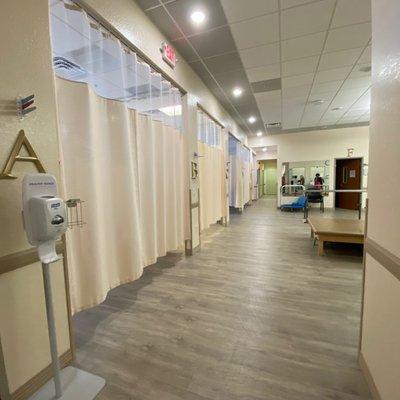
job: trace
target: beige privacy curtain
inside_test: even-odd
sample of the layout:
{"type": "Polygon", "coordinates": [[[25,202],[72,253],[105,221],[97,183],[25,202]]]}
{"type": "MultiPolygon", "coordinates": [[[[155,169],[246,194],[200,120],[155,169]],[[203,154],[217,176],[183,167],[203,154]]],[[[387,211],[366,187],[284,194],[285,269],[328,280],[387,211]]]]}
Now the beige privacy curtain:
{"type": "Polygon", "coordinates": [[[182,134],[173,127],[165,126],[161,123],[126,107],[124,103],[99,97],[88,85],[56,78],[60,141],[65,198],[80,198],[84,200],[84,219],[86,223],[83,228],[74,228],[67,233],[68,261],[70,275],[72,304],[75,312],[102,302],[110,289],[123,283],[134,280],[141,276],[144,266],[154,263],[159,256],[165,255],[167,251],[183,249],[183,195],[182,134]]]}
{"type": "Polygon", "coordinates": [[[251,169],[250,150],[243,146],[241,148],[243,164],[242,163],[243,183],[243,203],[244,205],[249,203],[251,199],[251,169]]]}
{"type": "Polygon", "coordinates": [[[79,198],[85,201],[83,218],[86,223],[82,228],[75,227],[67,232],[67,247],[72,306],[75,312],[102,302],[109,290],[122,283],[131,281],[141,276],[144,267],[154,262],[169,251],[183,249],[184,201],[183,135],[181,131],[182,104],[179,90],[102,27],[75,4],[66,0],[50,3],[51,36],[56,84],[63,194],[65,198],[79,198]]]}
{"type": "Polygon", "coordinates": [[[224,186],[223,173],[224,169],[223,152],[222,148],[209,146],[199,141],[198,144],[199,155],[201,156],[199,159],[199,175],[200,197],[200,229],[202,230],[207,228],[221,219],[223,214],[224,186]]]}
{"type": "Polygon", "coordinates": [[[199,175],[200,209],[200,230],[204,230],[221,219],[224,212],[224,203],[226,200],[226,196],[224,156],[224,149],[222,145],[222,130],[220,126],[213,121],[210,117],[200,110],[198,110],[198,131],[199,175]]]}
{"type": "Polygon", "coordinates": [[[229,134],[228,144],[229,148],[229,206],[236,208],[243,208],[244,204],[244,200],[243,181],[244,176],[243,169],[243,163],[241,151],[242,146],[240,142],[231,135],[229,134]]]}

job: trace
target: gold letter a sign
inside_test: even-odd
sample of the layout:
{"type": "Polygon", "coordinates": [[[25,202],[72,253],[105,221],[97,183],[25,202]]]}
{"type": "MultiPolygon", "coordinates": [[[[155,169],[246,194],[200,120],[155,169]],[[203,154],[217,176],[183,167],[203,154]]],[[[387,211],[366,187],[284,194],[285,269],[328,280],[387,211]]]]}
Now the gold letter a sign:
{"type": "Polygon", "coordinates": [[[5,166],[1,174],[0,175],[0,179],[15,179],[18,177],[11,174],[15,162],[19,161],[30,162],[34,163],[38,171],[43,173],[46,172],[42,164],[32,146],[26,136],[24,131],[20,130],[16,141],[12,149],[5,166]],[[25,146],[29,156],[23,156],[19,155],[22,146],[25,146]]]}

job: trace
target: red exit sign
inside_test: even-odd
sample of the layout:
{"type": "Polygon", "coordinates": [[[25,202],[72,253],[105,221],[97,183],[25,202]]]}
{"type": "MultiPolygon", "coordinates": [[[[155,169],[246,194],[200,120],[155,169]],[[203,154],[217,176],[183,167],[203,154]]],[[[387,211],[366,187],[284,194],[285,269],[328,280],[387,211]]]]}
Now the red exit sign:
{"type": "Polygon", "coordinates": [[[163,60],[167,63],[173,68],[175,68],[176,64],[176,54],[174,49],[167,43],[163,42],[160,50],[161,50],[163,60]]]}

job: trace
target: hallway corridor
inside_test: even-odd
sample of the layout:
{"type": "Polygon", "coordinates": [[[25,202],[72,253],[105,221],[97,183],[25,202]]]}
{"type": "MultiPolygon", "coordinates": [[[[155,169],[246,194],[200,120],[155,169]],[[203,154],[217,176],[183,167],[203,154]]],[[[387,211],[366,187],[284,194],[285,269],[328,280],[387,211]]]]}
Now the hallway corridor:
{"type": "Polygon", "coordinates": [[[232,215],[229,227],[213,226],[202,236],[202,251],[189,258],[173,253],[146,269],[141,279],[112,290],[104,303],[74,316],[78,366],[105,377],[107,385],[98,398],[104,400],[256,400],[358,400],[371,398],[357,363],[362,273],[362,251],[348,248],[328,248],[326,257],[319,257],[310,237],[309,227],[302,223],[302,215],[277,211],[274,199],[262,199],[247,208],[243,215],[232,215]]]}

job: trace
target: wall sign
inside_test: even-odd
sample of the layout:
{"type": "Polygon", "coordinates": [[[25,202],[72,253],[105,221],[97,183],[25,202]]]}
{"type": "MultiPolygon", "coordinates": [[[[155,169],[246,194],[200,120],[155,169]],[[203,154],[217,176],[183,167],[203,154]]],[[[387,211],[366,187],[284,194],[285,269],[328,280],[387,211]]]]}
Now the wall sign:
{"type": "Polygon", "coordinates": [[[17,176],[12,175],[12,170],[14,165],[16,161],[30,162],[34,163],[38,171],[39,172],[44,173],[46,172],[41,162],[28,139],[25,134],[24,130],[20,130],[14,145],[10,153],[4,168],[0,175],[0,179],[17,179],[17,176]],[[21,149],[24,145],[29,156],[23,156],[19,155],[21,149]]]}
{"type": "Polygon", "coordinates": [[[348,155],[348,157],[352,157],[354,153],[354,148],[349,148],[347,149],[348,155]]]}
{"type": "Polygon", "coordinates": [[[191,162],[191,177],[193,180],[197,178],[198,174],[198,164],[195,162],[191,162]]]}
{"type": "Polygon", "coordinates": [[[176,58],[176,54],[174,48],[167,43],[163,42],[160,49],[162,56],[162,58],[170,67],[175,68],[177,60],[176,58]]]}

